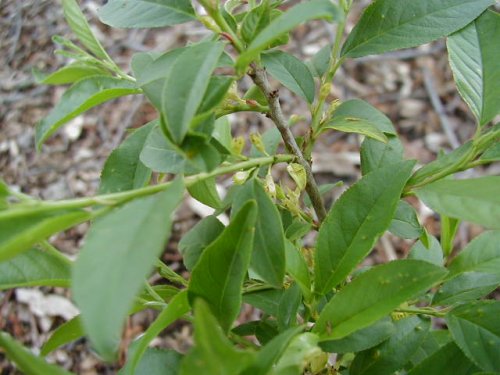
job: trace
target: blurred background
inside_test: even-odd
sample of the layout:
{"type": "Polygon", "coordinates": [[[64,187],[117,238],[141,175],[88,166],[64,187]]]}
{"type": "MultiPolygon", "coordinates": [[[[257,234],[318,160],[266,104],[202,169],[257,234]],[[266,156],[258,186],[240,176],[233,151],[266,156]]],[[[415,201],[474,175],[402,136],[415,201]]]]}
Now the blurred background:
{"type": "MultiPolygon", "coordinates": [[[[37,153],[34,146],[34,125],[50,111],[66,88],[37,85],[32,74],[33,67],[48,73],[54,71],[68,62],[63,57],[54,55],[55,47],[50,38],[55,34],[74,39],[64,20],[59,0],[0,0],[0,177],[20,191],[44,199],[58,199],[92,195],[97,190],[101,168],[108,155],[125,137],[128,129],[138,127],[156,117],[153,107],[141,96],[125,97],[100,106],[73,120],[46,142],[41,151],[37,153]]],[[[406,157],[425,163],[434,159],[440,150],[448,151],[455,148],[473,135],[475,127],[472,115],[456,91],[447,59],[445,40],[417,48],[347,61],[338,73],[329,100],[361,98],[384,112],[393,122],[405,146],[406,157]]],[[[77,313],[66,290],[56,288],[39,288],[0,292],[0,327],[37,352],[52,330],[77,313]]],[[[106,1],[82,0],[81,5],[95,33],[117,63],[128,71],[131,57],[135,52],[167,50],[201,38],[207,33],[202,25],[192,22],[165,29],[143,30],[111,29],[99,22],[95,11],[106,1]]],[[[315,148],[313,169],[320,183],[345,182],[344,187],[335,189],[326,199],[330,203],[351,183],[359,178],[359,136],[330,132],[323,135],[315,148]]],[[[102,364],[82,339],[53,352],[47,359],[79,374],[114,374],[117,369],[102,364]]],[[[334,39],[335,27],[325,22],[316,21],[297,27],[286,50],[305,61],[334,39]]],[[[175,271],[184,272],[181,259],[177,252],[177,243],[180,237],[202,217],[212,213],[192,199],[187,199],[176,214],[174,232],[163,258],[175,271]]],[[[403,257],[413,243],[385,234],[365,264],[371,264],[403,257]]],[[[191,346],[191,329],[189,325],[177,324],[166,331],[154,344],[184,352],[191,346]]],[[[232,116],[233,135],[245,135],[257,131],[262,132],[271,127],[269,120],[257,114],[245,113],[232,116]]],[[[85,223],[51,239],[52,243],[71,258],[76,256],[88,227],[85,223]]],[[[156,317],[153,311],[145,311],[129,319],[125,336],[125,343],[140,333],[156,317]]],[[[279,92],[285,113],[308,116],[308,107],[283,87],[279,92]]],[[[415,205],[431,234],[439,234],[439,221],[426,207],[415,205]]],[[[480,228],[462,224],[456,243],[457,249],[480,232],[480,228]]],[[[346,29],[352,28],[361,11],[370,1],[356,1],[346,29]]],[[[484,174],[500,174],[499,164],[468,172],[470,176],[484,174]]],[[[2,374],[17,374],[0,352],[0,370],[2,374]]],[[[251,319],[258,311],[245,307],[239,321],[251,319]]],[[[293,129],[298,136],[305,132],[307,121],[293,129]]],[[[230,177],[219,181],[222,189],[230,185],[230,177]]]]}

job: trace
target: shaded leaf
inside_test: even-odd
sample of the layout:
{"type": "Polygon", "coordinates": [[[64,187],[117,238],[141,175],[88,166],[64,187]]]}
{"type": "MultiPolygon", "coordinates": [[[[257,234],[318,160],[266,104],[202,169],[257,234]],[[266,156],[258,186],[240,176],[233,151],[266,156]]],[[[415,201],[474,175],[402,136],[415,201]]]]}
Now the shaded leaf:
{"type": "Polygon", "coordinates": [[[210,178],[198,182],[188,187],[188,190],[191,196],[200,202],[210,207],[217,209],[221,207],[222,203],[219,195],[217,190],[215,178],[210,178]]]}
{"type": "Polygon", "coordinates": [[[158,121],[153,121],[138,129],[128,136],[122,144],[112,152],[106,161],[101,173],[101,180],[99,188],[99,192],[102,194],[124,191],[143,187],[149,182],[151,175],[151,170],[144,165],[139,159],[141,153],[147,138],[152,129],[157,125],[158,121]]]}
{"type": "Polygon", "coordinates": [[[485,371],[500,371],[500,358],[498,354],[500,351],[500,326],[498,318],[500,315],[500,301],[487,301],[474,302],[460,306],[448,313],[446,317],[446,322],[455,342],[465,354],[470,359],[479,367],[485,371]]]}
{"type": "Polygon", "coordinates": [[[187,269],[191,271],[194,267],[199,259],[203,251],[221,234],[225,227],[215,216],[207,216],[207,217],[198,222],[193,228],[182,237],[178,245],[179,250],[183,257],[183,261],[187,269]]]}
{"type": "Polygon", "coordinates": [[[417,214],[414,208],[410,204],[403,200],[400,200],[397,207],[396,211],[389,228],[390,232],[399,237],[406,239],[415,239],[421,237],[423,234],[424,229],[423,229],[418,220],[417,214]]]}
{"type": "Polygon", "coordinates": [[[456,303],[462,303],[482,297],[493,291],[500,286],[500,275],[496,274],[483,273],[479,272],[465,272],[444,283],[436,293],[432,301],[432,304],[437,305],[448,305],[456,303]]]}
{"type": "Polygon", "coordinates": [[[204,374],[211,375],[232,375],[237,374],[250,364],[254,358],[253,353],[237,350],[224,334],[216,319],[212,314],[211,309],[202,299],[196,299],[194,305],[195,316],[194,331],[195,346],[182,361],[180,375],[204,374]]]}
{"type": "Polygon", "coordinates": [[[286,241],[285,247],[286,259],[286,270],[294,279],[300,287],[305,299],[309,300],[312,294],[311,287],[311,281],[308,266],[304,258],[299,249],[296,248],[290,241],[286,241]]]}
{"type": "Polygon", "coordinates": [[[243,296],[243,302],[251,305],[259,309],[272,316],[276,316],[278,310],[279,302],[284,292],[284,289],[268,289],[270,290],[265,290],[246,293],[243,296]]]}
{"type": "Polygon", "coordinates": [[[428,248],[420,241],[416,242],[412,247],[408,255],[408,259],[412,259],[426,261],[434,264],[439,266],[443,266],[443,251],[439,242],[435,237],[431,236],[430,239],[430,245],[428,248]]]}
{"type": "MultiPolygon", "coordinates": [[[[147,348],[144,354],[133,373],[135,375],[177,375],[179,372],[182,355],[173,350],[167,350],[155,348],[147,348]]],[[[128,362],[117,374],[120,375],[132,374],[128,370],[128,362]]]]}
{"type": "Polygon", "coordinates": [[[363,176],[377,169],[387,165],[400,163],[404,160],[403,155],[403,146],[400,140],[395,136],[387,136],[388,140],[386,144],[373,139],[367,138],[363,141],[360,152],[361,162],[361,169],[363,176]]]}
{"type": "Polygon", "coordinates": [[[84,78],[96,75],[107,75],[107,72],[96,66],[91,65],[76,61],[52,73],[46,74],[34,69],[33,74],[38,84],[62,85],[76,82],[84,78]]]}
{"type": "Polygon", "coordinates": [[[85,333],[82,326],[80,316],[77,316],[72,319],[64,323],[58,327],[56,329],[51,335],[47,341],[42,346],[40,354],[43,356],[45,356],[63,345],[69,343],[82,337],[85,333]]]}
{"type": "Polygon", "coordinates": [[[302,294],[299,285],[295,283],[288,287],[285,291],[281,297],[278,305],[276,317],[277,318],[278,330],[281,332],[291,327],[296,325],[296,319],[299,307],[302,301],[302,294]]]}
{"type": "Polygon", "coordinates": [[[377,345],[384,341],[394,334],[396,330],[391,318],[386,317],[365,328],[361,329],[350,334],[343,338],[335,340],[328,340],[320,341],[319,345],[323,351],[334,353],[342,353],[359,352],[368,349],[377,345]]]}
{"type": "Polygon", "coordinates": [[[377,346],[363,352],[357,353],[350,367],[350,375],[368,375],[391,374],[400,369],[406,364],[422,343],[430,328],[430,320],[424,320],[416,316],[412,316],[395,322],[395,333],[386,341],[377,346]]]}

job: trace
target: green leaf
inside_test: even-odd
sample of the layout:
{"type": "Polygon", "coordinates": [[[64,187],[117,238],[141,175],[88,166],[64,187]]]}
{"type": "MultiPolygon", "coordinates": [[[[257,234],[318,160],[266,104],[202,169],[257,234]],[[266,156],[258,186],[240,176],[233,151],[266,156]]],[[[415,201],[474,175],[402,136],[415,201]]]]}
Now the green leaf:
{"type": "Polygon", "coordinates": [[[4,332],[0,332],[0,347],[4,349],[6,356],[16,364],[17,368],[27,375],[45,375],[49,374],[58,375],[65,375],[72,374],[59,367],[48,363],[40,357],[36,356],[6,333],[4,332]]]}
{"type": "Polygon", "coordinates": [[[384,133],[390,135],[395,135],[397,134],[391,121],[385,114],[365,101],[358,99],[353,99],[342,103],[334,112],[332,117],[327,124],[334,123],[348,122],[349,118],[353,118],[357,119],[351,121],[365,124],[369,124],[370,127],[378,129],[380,133],[384,133]]]}
{"type": "Polygon", "coordinates": [[[368,375],[391,374],[400,369],[406,364],[422,343],[430,328],[430,320],[424,320],[416,316],[412,316],[398,321],[394,323],[396,331],[388,340],[377,346],[357,354],[350,367],[350,375],[368,375]]]}
{"type": "MultiPolygon", "coordinates": [[[[177,375],[179,372],[182,355],[173,350],[166,350],[154,348],[146,348],[144,354],[133,373],[135,375],[177,375]]],[[[128,370],[128,361],[125,366],[118,373],[118,375],[124,375],[131,374],[128,370]]]]}
{"type": "Polygon", "coordinates": [[[43,345],[40,352],[41,356],[45,356],[61,346],[78,339],[83,336],[85,333],[82,326],[80,316],[77,316],[72,319],[66,322],[61,325],[53,332],[49,338],[43,345]]]}
{"type": "Polygon", "coordinates": [[[183,261],[186,267],[190,271],[193,269],[200,257],[203,251],[221,234],[225,227],[215,216],[207,216],[207,217],[198,222],[193,228],[182,237],[178,245],[179,250],[183,257],[183,261]]]}
{"type": "Polygon", "coordinates": [[[224,46],[222,43],[214,42],[204,42],[187,47],[182,52],[175,60],[170,69],[163,88],[162,95],[162,110],[166,124],[174,142],[178,144],[182,142],[197,111],[205,95],[213,71],[217,65],[219,59],[223,52],[224,46]]]}
{"type": "Polygon", "coordinates": [[[225,331],[229,330],[240,309],[242,285],[249,266],[253,242],[255,223],[257,212],[255,202],[251,201],[242,207],[238,214],[234,217],[229,225],[224,230],[221,235],[204,250],[199,260],[193,269],[188,289],[190,302],[199,297],[207,303],[225,331]]]}
{"type": "Polygon", "coordinates": [[[70,266],[69,262],[64,262],[61,258],[46,252],[36,249],[31,249],[5,262],[0,262],[0,290],[18,287],[41,286],[50,286],[69,287],[70,279],[70,266]]]}
{"type": "Polygon", "coordinates": [[[281,332],[293,326],[297,325],[296,321],[298,310],[300,305],[302,301],[302,295],[300,287],[295,282],[289,287],[287,288],[281,297],[278,305],[276,317],[277,318],[278,330],[281,332]]]}
{"type": "Polygon", "coordinates": [[[256,179],[251,179],[239,190],[235,197],[233,205],[233,214],[237,214],[242,206],[249,200],[255,200],[257,204],[257,218],[255,226],[255,233],[251,263],[251,270],[256,273],[260,279],[265,281],[274,287],[281,288],[285,272],[285,247],[283,227],[279,213],[274,203],[267,194],[264,189],[256,179]]]}
{"type": "Polygon", "coordinates": [[[296,248],[290,241],[286,241],[285,247],[286,261],[286,272],[290,274],[300,287],[305,299],[308,300],[312,297],[311,285],[311,280],[309,271],[308,266],[304,258],[299,249],[296,248]]]}
{"type": "Polygon", "coordinates": [[[278,310],[279,302],[284,292],[284,289],[268,289],[270,290],[265,290],[246,293],[243,296],[243,302],[251,305],[261,310],[267,314],[272,316],[276,316],[278,310]]]}
{"type": "Polygon", "coordinates": [[[82,210],[57,210],[46,212],[31,212],[28,210],[19,209],[18,211],[13,210],[5,211],[5,215],[0,217],[0,262],[7,260],[14,257],[20,253],[27,250],[37,243],[45,239],[54,234],[91,219],[92,213],[82,210]]]}
{"type": "Polygon", "coordinates": [[[489,231],[480,235],[470,242],[464,250],[456,257],[453,260],[448,267],[449,271],[450,271],[449,278],[456,276],[464,272],[473,271],[500,275],[500,231],[489,231]]]}
{"type": "Polygon", "coordinates": [[[428,206],[434,210],[447,216],[483,225],[490,228],[500,228],[500,194],[498,194],[498,188],[500,185],[500,176],[489,176],[472,179],[460,180],[452,180],[448,179],[435,182],[419,189],[415,190],[416,195],[428,206]]]}
{"type": "Polygon", "coordinates": [[[292,327],[276,336],[265,345],[257,354],[253,364],[242,372],[241,375],[267,375],[289,345],[292,339],[298,335],[303,329],[303,327],[292,327]]]}
{"type": "Polygon", "coordinates": [[[336,339],[344,337],[353,332],[368,326],[389,313],[399,305],[425,291],[445,276],[447,270],[424,261],[412,260],[398,260],[389,263],[377,266],[361,274],[336,294],[323,309],[313,331],[319,333],[323,339],[336,339]]]}
{"type": "Polygon", "coordinates": [[[500,15],[492,11],[486,11],[473,22],[466,27],[450,36],[447,42],[448,56],[458,90],[476,117],[479,125],[483,126],[493,119],[500,111],[500,86],[496,83],[500,82],[500,68],[498,62],[500,50],[497,42],[500,38],[500,15]]]}
{"type": "Polygon", "coordinates": [[[91,65],[76,61],[52,73],[48,74],[43,73],[33,68],[33,74],[38,84],[62,85],[76,82],[90,76],[101,75],[107,75],[109,73],[96,66],[91,65]]]}
{"type": "Polygon", "coordinates": [[[500,273],[499,269],[500,263],[500,232],[496,231],[484,233],[473,240],[467,246],[449,265],[449,281],[445,282],[435,295],[433,301],[434,304],[461,302],[478,298],[496,289],[500,282],[500,273]]]}
{"type": "Polygon", "coordinates": [[[414,239],[418,238],[422,236],[424,231],[418,220],[418,218],[415,210],[410,204],[403,200],[400,200],[397,207],[396,211],[389,228],[390,232],[399,237],[406,239],[414,239]]]}
{"type": "Polygon", "coordinates": [[[500,315],[500,301],[479,301],[459,306],[446,315],[446,321],[455,342],[465,354],[470,359],[479,367],[485,371],[500,371],[500,356],[497,355],[500,351],[500,327],[498,318],[500,315]]]}
{"type": "Polygon", "coordinates": [[[105,360],[112,361],[119,344],[122,326],[135,297],[142,287],[145,279],[162,251],[169,236],[169,230],[171,223],[171,215],[182,198],[183,188],[181,180],[175,180],[169,188],[153,196],[135,200],[117,209],[98,219],[92,226],[87,236],[85,243],[75,264],[72,281],[74,298],[81,311],[82,320],[85,330],[96,349],[105,360]]]}
{"type": "Polygon", "coordinates": [[[194,10],[189,0],[136,0],[132,1],[124,0],[109,0],[103,7],[99,9],[98,14],[101,21],[110,26],[118,28],[150,28],[170,26],[190,21],[196,19],[194,10]]]}
{"type": "Polygon", "coordinates": [[[186,291],[182,291],[176,295],[158,316],[155,320],[133,345],[133,349],[131,354],[127,363],[126,370],[122,373],[132,375],[137,373],[141,365],[147,357],[143,357],[146,352],[148,346],[154,338],[160,334],[163,330],[185,314],[190,310],[186,291]]]}
{"type": "Polygon", "coordinates": [[[480,159],[481,160],[491,162],[500,161],[500,143],[496,143],[487,149],[482,155],[480,159]]]}
{"type": "Polygon", "coordinates": [[[262,54],[261,59],[264,66],[269,73],[286,87],[309,102],[312,103],[314,99],[315,89],[315,84],[312,75],[306,65],[302,61],[291,55],[282,51],[277,50],[262,54]]]}
{"type": "Polygon", "coordinates": [[[410,371],[407,375],[472,375],[478,371],[477,367],[470,361],[467,358],[455,343],[451,342],[446,345],[424,360],[410,371]]]}
{"type": "Polygon", "coordinates": [[[264,1],[258,6],[250,10],[245,16],[242,21],[241,26],[241,31],[240,31],[242,39],[249,44],[255,38],[258,33],[268,25],[270,21],[270,9],[268,1],[264,1]]]}
{"type": "Polygon", "coordinates": [[[434,175],[455,165],[468,156],[472,150],[473,145],[471,141],[469,141],[459,147],[448,153],[443,155],[439,155],[437,159],[425,165],[421,168],[417,170],[408,182],[408,185],[414,185],[434,176],[434,175]]]}
{"type": "Polygon", "coordinates": [[[325,294],[345,279],[356,266],[370,251],[379,237],[389,226],[400,198],[401,193],[414,164],[411,160],[397,165],[388,165],[373,171],[365,176],[348,190],[337,200],[320,228],[315,255],[315,288],[318,293],[325,294]]]}
{"type": "Polygon", "coordinates": [[[302,374],[306,366],[314,359],[323,354],[318,346],[318,336],[310,332],[306,332],[294,337],[289,345],[279,360],[271,374],[274,375],[302,374]]]}
{"type": "Polygon", "coordinates": [[[495,3],[495,0],[423,0],[419,1],[409,0],[377,0],[367,7],[359,21],[351,32],[342,49],[341,55],[348,57],[358,57],[375,54],[379,54],[393,50],[412,47],[427,43],[450,34],[462,28],[479,16],[486,8],[495,3]]]}
{"type": "Polygon", "coordinates": [[[215,121],[214,128],[212,135],[213,139],[222,146],[225,151],[229,154],[231,153],[232,134],[231,133],[231,123],[228,115],[223,117],[219,118],[215,121]]]}
{"type": "Polygon", "coordinates": [[[322,77],[326,72],[328,68],[330,62],[332,50],[333,46],[329,44],[320,49],[306,64],[309,68],[314,77],[322,77]]]}
{"type": "Polygon", "coordinates": [[[198,182],[190,186],[188,190],[191,196],[200,202],[206,205],[216,209],[220,208],[222,204],[220,197],[217,190],[215,178],[210,178],[198,182]]]}
{"type": "Polygon", "coordinates": [[[360,118],[352,117],[348,117],[340,118],[342,117],[333,116],[336,118],[330,120],[322,127],[322,131],[329,129],[331,129],[343,132],[360,134],[374,139],[378,141],[386,143],[388,140],[386,136],[376,127],[376,125],[366,121],[360,118]]]}
{"type": "Polygon", "coordinates": [[[288,32],[300,24],[313,19],[326,19],[336,21],[340,21],[343,16],[336,5],[327,0],[313,0],[300,3],[274,19],[255,37],[245,52],[241,54],[236,63],[238,69],[243,69],[275,40],[283,34],[288,32]]]}
{"type": "Polygon", "coordinates": [[[359,352],[375,346],[383,342],[395,333],[396,329],[391,319],[386,317],[367,327],[354,332],[343,338],[335,340],[328,340],[320,341],[319,345],[323,351],[334,353],[342,353],[359,352]]]}
{"type": "Polygon", "coordinates": [[[431,236],[430,239],[430,245],[428,248],[420,241],[416,242],[412,247],[408,255],[408,259],[412,259],[425,261],[439,266],[443,266],[443,251],[439,242],[435,237],[431,236]]]}
{"type": "Polygon", "coordinates": [[[477,272],[465,272],[444,283],[436,293],[432,301],[432,305],[450,305],[456,303],[463,303],[469,301],[475,300],[488,294],[500,286],[500,275],[477,272]]]}
{"type": "Polygon", "coordinates": [[[107,76],[93,76],[80,81],[68,89],[63,95],[60,100],[52,110],[49,115],[36,125],[36,132],[35,136],[38,150],[44,141],[48,138],[61,126],[89,109],[109,100],[119,97],[133,94],[137,94],[141,92],[132,82],[107,76]]]}
{"type": "Polygon", "coordinates": [[[224,99],[227,94],[229,89],[235,80],[229,76],[215,75],[210,78],[209,84],[206,90],[205,95],[197,111],[198,114],[203,114],[208,112],[212,110],[224,99]]]}
{"type": "Polygon", "coordinates": [[[212,314],[211,309],[202,299],[196,299],[194,308],[195,312],[194,332],[195,346],[182,362],[180,375],[204,374],[209,375],[231,375],[238,374],[253,361],[253,354],[245,351],[237,350],[224,334],[217,321],[212,314]]]}
{"type": "Polygon", "coordinates": [[[383,143],[370,138],[367,138],[363,141],[360,152],[361,162],[361,170],[363,175],[389,164],[395,164],[403,162],[403,146],[399,139],[395,136],[387,136],[388,140],[388,143],[383,143]]]}
{"type": "Polygon", "coordinates": [[[79,6],[76,0],[62,0],[63,9],[65,18],[73,32],[74,32],[82,44],[92,52],[98,58],[110,61],[109,57],[101,44],[93,34],[88,23],[79,6]]]}
{"type": "Polygon", "coordinates": [[[443,346],[450,342],[452,340],[451,336],[447,330],[431,330],[415,353],[411,357],[410,361],[413,366],[420,364],[424,360],[439,350],[443,346]]]}
{"type": "Polygon", "coordinates": [[[151,170],[144,165],[139,159],[141,153],[149,134],[159,121],[155,120],[141,127],[128,136],[122,144],[112,152],[106,161],[101,174],[101,181],[99,189],[99,193],[104,194],[136,189],[144,186],[149,182],[151,175],[151,170]]]}
{"type": "Polygon", "coordinates": [[[148,168],[156,172],[177,174],[183,172],[185,167],[186,161],[181,149],[175,146],[169,141],[165,137],[160,127],[156,127],[151,130],[146,140],[143,148],[140,154],[140,161],[148,168]]]}

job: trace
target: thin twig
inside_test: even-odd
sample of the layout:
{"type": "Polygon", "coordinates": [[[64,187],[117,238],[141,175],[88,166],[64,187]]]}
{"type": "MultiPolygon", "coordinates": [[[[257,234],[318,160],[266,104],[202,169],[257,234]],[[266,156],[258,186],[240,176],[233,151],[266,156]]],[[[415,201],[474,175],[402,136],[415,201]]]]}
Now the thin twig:
{"type": "Polygon", "coordinates": [[[302,165],[306,173],[307,180],[306,191],[310,198],[319,221],[322,222],[326,216],[326,210],[320,193],[312,172],[310,164],[305,158],[292,133],[283,114],[279,100],[278,91],[272,89],[269,83],[266,72],[263,68],[253,65],[252,70],[249,75],[257,86],[262,90],[266,97],[269,105],[269,115],[277,127],[289,152],[296,156],[298,163],[302,165]]]}
{"type": "Polygon", "coordinates": [[[447,115],[446,114],[444,107],[440,99],[434,84],[432,74],[428,68],[424,66],[422,69],[424,81],[424,85],[428,93],[433,107],[439,117],[441,125],[447,137],[452,148],[455,149],[459,147],[460,143],[452,128],[447,115]]]}

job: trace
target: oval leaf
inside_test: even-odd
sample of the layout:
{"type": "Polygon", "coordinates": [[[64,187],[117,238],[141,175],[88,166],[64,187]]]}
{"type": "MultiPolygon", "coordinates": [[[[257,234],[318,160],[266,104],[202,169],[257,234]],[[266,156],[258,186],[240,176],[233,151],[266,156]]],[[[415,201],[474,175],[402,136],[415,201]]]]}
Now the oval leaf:
{"type": "Polygon", "coordinates": [[[141,92],[132,82],[120,79],[104,76],[94,76],[78,82],[66,91],[60,100],[47,117],[37,124],[35,137],[37,148],[40,149],[42,143],[54,133],[60,126],[81,114],[89,109],[109,100],[119,97],[133,94],[137,94],[141,92]]]}
{"type": "Polygon", "coordinates": [[[322,18],[336,21],[340,21],[343,16],[337,6],[328,0],[313,0],[301,3],[295,6],[276,18],[265,27],[253,40],[245,52],[240,55],[236,64],[240,69],[244,69],[251,61],[257,57],[260,52],[267,48],[272,42],[283,34],[291,30],[300,24],[309,20],[322,18]]]}
{"type": "Polygon", "coordinates": [[[435,211],[450,217],[467,221],[483,225],[490,228],[500,228],[500,194],[498,194],[500,183],[500,176],[489,176],[480,178],[461,180],[452,180],[448,179],[435,182],[419,189],[415,190],[416,195],[427,205],[435,211]]]}
{"type": "Polygon", "coordinates": [[[175,180],[168,189],[155,195],[133,201],[100,218],[92,225],[80,254],[76,262],[72,279],[74,298],[81,311],[82,323],[94,346],[104,359],[112,361],[119,344],[122,326],[135,297],[139,291],[161,252],[169,235],[172,213],[182,198],[183,187],[180,180],[175,180]]]}
{"type": "Polygon", "coordinates": [[[31,249],[5,262],[0,262],[0,290],[18,287],[39,286],[50,286],[69,287],[70,279],[70,263],[63,260],[56,256],[38,249],[31,249]]]}
{"type": "Polygon", "coordinates": [[[49,374],[60,375],[69,375],[70,373],[61,368],[46,362],[41,358],[36,356],[6,333],[4,332],[0,332],[0,347],[4,349],[7,356],[10,359],[15,363],[19,370],[26,374],[33,375],[45,375],[49,374]]]}
{"type": "Polygon", "coordinates": [[[477,302],[463,305],[453,310],[447,315],[446,320],[449,329],[456,343],[465,354],[478,366],[485,371],[500,372],[500,355],[500,326],[497,321],[500,315],[500,301],[479,301],[477,302]]]}
{"type": "Polygon", "coordinates": [[[144,165],[139,159],[141,153],[149,134],[158,122],[154,120],[138,129],[128,136],[122,144],[112,152],[106,161],[101,174],[101,180],[99,189],[99,193],[104,194],[129,190],[143,187],[149,182],[151,175],[151,170],[144,165]]]}
{"type": "Polygon", "coordinates": [[[338,339],[344,337],[353,332],[368,326],[389,313],[399,305],[425,291],[445,276],[447,272],[444,268],[436,266],[427,262],[415,260],[399,260],[377,266],[363,273],[342,289],[333,297],[323,309],[313,331],[322,335],[322,339],[338,339]]]}
{"type": "Polygon", "coordinates": [[[342,49],[341,56],[358,57],[375,54],[379,54],[393,50],[412,47],[427,43],[450,34],[464,27],[482,13],[486,8],[495,3],[493,0],[377,0],[367,7],[360,20],[350,34],[342,49]]]}
{"type": "Polygon", "coordinates": [[[38,84],[62,85],[76,82],[87,77],[98,75],[106,75],[107,72],[98,67],[79,62],[74,62],[50,74],[46,74],[34,69],[33,74],[38,84]]]}
{"type": "Polygon", "coordinates": [[[120,28],[152,28],[169,26],[186,22],[196,19],[194,11],[190,0],[164,0],[160,1],[142,0],[109,0],[98,12],[99,18],[104,23],[110,26],[120,28]]]}
{"type": "Polygon", "coordinates": [[[356,266],[371,250],[378,237],[389,227],[398,203],[404,186],[409,177],[414,164],[411,160],[397,165],[387,165],[368,174],[350,188],[337,200],[320,228],[315,255],[315,288],[318,293],[325,294],[347,277],[356,266]]]}
{"type": "Polygon", "coordinates": [[[205,249],[193,270],[188,288],[190,301],[200,297],[207,303],[225,331],[229,330],[240,309],[242,299],[241,294],[243,282],[250,262],[251,253],[253,246],[253,241],[257,211],[255,202],[251,201],[244,205],[218,238],[205,249]]]}
{"type": "Polygon", "coordinates": [[[311,73],[305,64],[294,56],[281,51],[272,51],[261,56],[262,62],[267,71],[276,79],[289,89],[309,102],[312,103],[314,99],[315,89],[315,84],[311,73]]]}
{"type": "Polygon", "coordinates": [[[500,15],[492,11],[486,11],[472,23],[458,32],[453,34],[448,38],[447,45],[449,60],[459,92],[471,109],[481,127],[486,124],[500,112],[500,84],[500,67],[498,63],[498,57],[500,53],[500,48],[497,41],[500,40],[500,15]]]}

